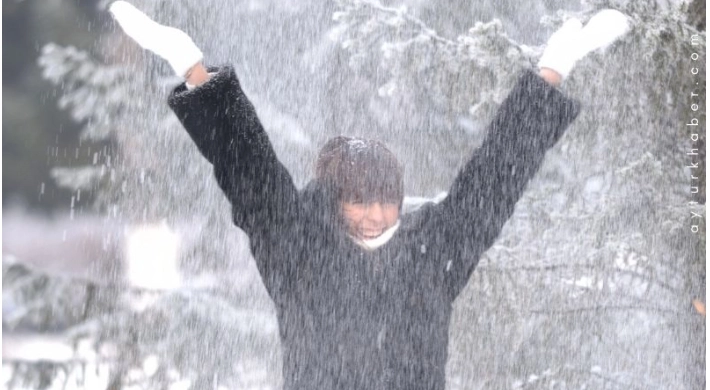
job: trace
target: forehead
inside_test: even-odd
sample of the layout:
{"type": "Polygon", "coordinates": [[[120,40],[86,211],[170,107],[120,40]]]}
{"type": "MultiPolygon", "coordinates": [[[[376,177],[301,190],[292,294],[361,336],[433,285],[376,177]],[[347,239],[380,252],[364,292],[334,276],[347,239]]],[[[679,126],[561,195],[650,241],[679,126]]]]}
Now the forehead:
{"type": "Polygon", "coordinates": [[[391,215],[395,215],[399,213],[400,205],[393,203],[386,203],[372,202],[368,203],[348,202],[342,202],[341,205],[343,212],[347,213],[356,214],[377,211],[381,212],[383,214],[391,215]]]}

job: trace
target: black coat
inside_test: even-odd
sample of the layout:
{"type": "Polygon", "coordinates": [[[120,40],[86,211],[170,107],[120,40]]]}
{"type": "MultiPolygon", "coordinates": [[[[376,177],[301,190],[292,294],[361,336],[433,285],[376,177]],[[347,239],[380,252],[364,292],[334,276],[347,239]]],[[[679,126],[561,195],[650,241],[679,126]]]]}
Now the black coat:
{"type": "Polygon", "coordinates": [[[444,389],[449,325],[453,302],[466,283],[483,253],[492,245],[528,183],[541,165],[546,151],[553,146],[579,112],[578,105],[530,71],[524,73],[491,122],[486,139],[456,177],[447,197],[440,204],[428,204],[414,213],[403,215],[400,228],[386,245],[369,252],[347,238],[332,191],[315,181],[299,192],[284,166],[280,163],[251,103],[242,91],[233,68],[220,68],[209,82],[190,92],[181,85],[172,92],[168,102],[202,153],[213,164],[216,180],[232,204],[233,222],[248,234],[252,251],[264,283],[277,308],[283,355],[284,389],[444,389]]]}

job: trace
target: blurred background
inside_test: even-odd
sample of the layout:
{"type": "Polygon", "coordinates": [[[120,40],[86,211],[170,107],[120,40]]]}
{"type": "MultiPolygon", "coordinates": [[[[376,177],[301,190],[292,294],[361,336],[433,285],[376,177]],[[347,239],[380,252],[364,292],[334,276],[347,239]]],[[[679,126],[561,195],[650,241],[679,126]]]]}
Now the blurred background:
{"type": "Polygon", "coordinates": [[[70,191],[57,186],[49,173],[52,167],[74,163],[81,164],[87,162],[66,157],[63,151],[79,147],[86,149],[90,145],[81,145],[79,138],[81,124],[73,120],[69,113],[59,108],[57,91],[42,75],[38,63],[40,49],[48,42],[59,42],[88,50],[95,46],[97,35],[106,30],[106,17],[98,7],[98,1],[11,1],[3,1],[3,77],[3,210],[21,210],[46,216],[54,215],[67,211],[71,201],[70,191]]]}
{"type": "MultiPolygon", "coordinates": [[[[316,151],[331,136],[343,134],[377,138],[387,143],[405,164],[407,195],[429,198],[446,191],[459,168],[485,135],[483,130],[521,70],[533,66],[551,32],[569,15],[584,19],[604,6],[621,9],[632,17],[635,30],[620,44],[579,64],[564,90],[582,101],[584,112],[546,161],[496,245],[488,253],[458,301],[452,326],[447,388],[454,389],[699,389],[705,385],[704,290],[704,220],[693,226],[690,211],[705,215],[704,134],[696,141],[686,123],[695,82],[705,86],[705,1],[614,1],[547,0],[535,1],[331,1],[221,0],[176,2],[139,0],[131,2],[159,21],[186,30],[204,51],[208,64],[233,64],[280,157],[300,187],[308,181],[316,151]],[[687,150],[700,149],[700,171],[688,170],[687,150]],[[696,65],[702,69],[696,81],[687,70],[696,65]],[[692,52],[700,53],[703,65],[690,61],[692,52]]],[[[214,184],[208,168],[163,102],[178,81],[163,62],[142,51],[116,29],[104,0],[3,0],[3,388],[207,389],[280,387],[280,356],[274,310],[249,255],[246,237],[229,223],[228,206],[214,184]]],[[[704,107],[697,115],[705,123],[704,107]]]]}

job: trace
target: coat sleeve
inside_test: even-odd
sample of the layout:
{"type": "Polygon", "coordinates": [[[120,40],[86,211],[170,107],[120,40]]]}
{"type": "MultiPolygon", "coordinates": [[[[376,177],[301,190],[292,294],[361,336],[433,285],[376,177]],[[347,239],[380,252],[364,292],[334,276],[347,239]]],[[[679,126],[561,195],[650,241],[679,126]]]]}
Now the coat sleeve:
{"type": "Polygon", "coordinates": [[[286,265],[271,260],[279,257],[269,253],[270,241],[288,228],[298,209],[298,194],[290,175],[278,159],[252,104],[243,93],[233,67],[210,68],[216,72],[208,82],[189,91],[184,84],[175,88],[168,99],[168,103],[204,157],[212,164],[217,182],[231,204],[234,224],[242,229],[250,238],[250,243],[260,272],[268,289],[287,272],[286,265]]]}
{"type": "Polygon", "coordinates": [[[446,286],[454,299],[465,285],[483,253],[492,245],[512,213],[527,184],[536,173],[543,162],[546,151],[552,147],[579,113],[579,103],[568,98],[532,71],[526,71],[501,105],[489,127],[484,141],[456,177],[447,197],[440,203],[432,207],[425,229],[427,237],[432,237],[439,243],[438,248],[443,248],[440,258],[446,286]]]}

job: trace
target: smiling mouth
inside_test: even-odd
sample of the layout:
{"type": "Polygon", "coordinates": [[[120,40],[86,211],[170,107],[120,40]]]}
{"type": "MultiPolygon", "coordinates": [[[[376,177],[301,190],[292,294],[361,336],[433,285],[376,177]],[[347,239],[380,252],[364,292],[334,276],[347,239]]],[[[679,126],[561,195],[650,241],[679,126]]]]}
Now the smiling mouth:
{"type": "Polygon", "coordinates": [[[362,233],[361,236],[362,238],[367,239],[373,239],[379,237],[382,233],[381,231],[377,233],[362,233]]]}

